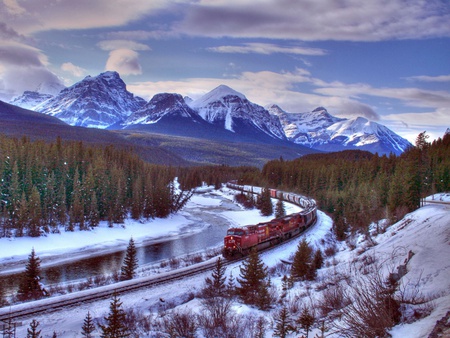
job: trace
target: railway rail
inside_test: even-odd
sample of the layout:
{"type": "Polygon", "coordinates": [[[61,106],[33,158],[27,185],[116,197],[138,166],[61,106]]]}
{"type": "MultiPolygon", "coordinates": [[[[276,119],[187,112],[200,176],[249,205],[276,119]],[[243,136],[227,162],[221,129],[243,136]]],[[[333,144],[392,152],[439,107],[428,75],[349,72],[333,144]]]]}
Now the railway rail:
{"type": "MultiPolygon", "coordinates": [[[[113,294],[119,295],[132,292],[144,288],[148,288],[198,274],[212,270],[217,261],[212,260],[187,267],[156,275],[121,282],[106,286],[65,295],[43,299],[31,302],[23,303],[7,307],[0,308],[0,322],[14,321],[18,319],[57,311],[63,308],[78,306],[82,303],[94,302],[99,300],[111,298],[113,294]]],[[[224,265],[229,265],[245,259],[245,257],[241,257],[230,260],[224,260],[224,265]]],[[[259,251],[262,252],[269,251],[277,247],[270,247],[259,251]]],[[[299,236],[295,236],[282,242],[288,243],[299,236]]]]}

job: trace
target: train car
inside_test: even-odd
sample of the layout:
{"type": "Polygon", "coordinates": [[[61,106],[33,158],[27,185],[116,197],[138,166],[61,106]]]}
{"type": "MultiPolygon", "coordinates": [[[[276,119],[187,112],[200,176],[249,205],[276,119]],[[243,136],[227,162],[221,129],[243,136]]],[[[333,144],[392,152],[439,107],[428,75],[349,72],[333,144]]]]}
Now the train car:
{"type": "Polygon", "coordinates": [[[236,256],[244,256],[248,254],[252,248],[256,248],[260,250],[279,244],[285,240],[298,235],[316,222],[316,210],[315,206],[302,212],[293,214],[280,218],[274,219],[268,222],[255,225],[249,225],[239,228],[230,228],[225,236],[224,241],[223,256],[226,258],[232,258],[236,256]]]}

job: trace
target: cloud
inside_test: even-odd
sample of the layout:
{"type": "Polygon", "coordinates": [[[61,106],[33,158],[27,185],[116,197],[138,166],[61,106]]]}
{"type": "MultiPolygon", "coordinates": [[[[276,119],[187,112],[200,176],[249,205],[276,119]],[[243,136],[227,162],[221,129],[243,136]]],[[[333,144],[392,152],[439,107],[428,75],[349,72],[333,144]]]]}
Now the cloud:
{"type": "Polygon", "coordinates": [[[5,4],[6,9],[10,14],[15,15],[19,15],[25,12],[25,9],[18,4],[16,0],[3,0],[4,6],[5,4]]]}
{"type": "Polygon", "coordinates": [[[142,73],[142,69],[138,59],[139,55],[137,52],[129,49],[118,49],[110,52],[109,57],[106,64],[105,70],[117,71],[122,75],[138,75],[142,73]]]}
{"type": "Polygon", "coordinates": [[[28,46],[20,43],[12,42],[0,41],[0,60],[2,64],[13,66],[44,66],[48,64],[48,60],[46,56],[39,50],[33,47],[28,46]]]}
{"type": "Polygon", "coordinates": [[[84,68],[77,66],[70,62],[66,62],[61,65],[61,68],[62,70],[71,74],[74,76],[79,77],[85,76],[87,72],[84,68]]]}
{"type": "Polygon", "coordinates": [[[322,49],[316,48],[312,48],[296,46],[280,46],[272,44],[264,43],[247,43],[237,46],[225,46],[213,47],[206,49],[213,52],[224,53],[241,53],[245,54],[249,53],[266,54],[280,53],[289,54],[296,54],[301,55],[318,56],[325,55],[326,51],[322,49]]]}
{"type": "Polygon", "coordinates": [[[427,82],[450,82],[450,73],[449,75],[431,76],[421,75],[423,76],[414,76],[406,78],[408,80],[413,80],[427,82]]]}
{"type": "Polygon", "coordinates": [[[134,0],[79,0],[75,1],[71,0],[43,0],[21,1],[20,6],[16,0],[3,0],[4,11],[0,6],[2,14],[2,20],[22,34],[32,34],[41,31],[55,30],[82,29],[108,27],[120,26],[132,21],[139,19],[157,10],[170,5],[170,1],[164,0],[154,0],[150,1],[134,0]]]}
{"type": "Polygon", "coordinates": [[[100,41],[97,45],[103,50],[110,51],[120,49],[128,49],[136,51],[140,51],[151,50],[151,48],[147,45],[129,40],[124,40],[120,39],[122,40],[106,40],[100,41]]]}
{"type": "Polygon", "coordinates": [[[26,90],[36,90],[40,85],[49,83],[52,84],[62,84],[60,79],[53,73],[47,69],[48,63],[47,57],[38,49],[22,44],[15,42],[0,42],[0,99],[7,101],[15,96],[20,95],[26,90]]]}
{"type": "Polygon", "coordinates": [[[173,28],[178,32],[183,34],[214,37],[268,38],[301,40],[306,41],[329,40],[362,41],[377,41],[399,39],[417,39],[450,36],[450,14],[448,2],[440,0],[421,1],[397,0],[385,0],[375,1],[345,0],[338,1],[332,0],[267,0],[258,2],[256,7],[254,2],[237,0],[223,1],[216,2],[208,0],[204,0],[185,8],[188,14],[173,28]]]}
{"type": "Polygon", "coordinates": [[[372,121],[380,121],[380,115],[376,112],[369,106],[360,102],[349,100],[343,99],[340,103],[336,105],[337,113],[336,115],[343,116],[348,118],[352,118],[361,116],[366,118],[372,121]]]}
{"type": "Polygon", "coordinates": [[[152,49],[144,44],[128,40],[106,40],[100,41],[97,45],[103,50],[110,51],[108,61],[107,59],[105,70],[114,70],[118,72],[122,75],[137,75],[142,74],[142,68],[139,62],[139,53],[136,51],[147,51],[152,49]]]}

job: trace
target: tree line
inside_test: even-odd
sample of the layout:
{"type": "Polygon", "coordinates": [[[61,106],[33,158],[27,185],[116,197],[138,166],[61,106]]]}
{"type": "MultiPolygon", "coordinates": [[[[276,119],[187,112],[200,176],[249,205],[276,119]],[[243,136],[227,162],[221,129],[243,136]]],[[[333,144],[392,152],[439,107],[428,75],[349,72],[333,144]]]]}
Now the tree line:
{"type": "Polygon", "coordinates": [[[320,209],[330,214],[334,220],[334,229],[339,239],[344,239],[348,231],[367,231],[370,224],[384,218],[389,219],[394,222],[400,219],[407,213],[420,207],[421,199],[431,194],[450,190],[450,134],[430,143],[426,141],[428,137],[425,132],[418,135],[415,145],[399,156],[381,156],[358,150],[353,150],[324,154],[311,154],[291,161],[275,160],[268,162],[262,169],[260,184],[303,194],[314,198],[320,209]]]}
{"type": "Polygon", "coordinates": [[[118,149],[111,146],[87,146],[81,142],[63,142],[59,137],[55,142],[31,141],[25,137],[19,139],[0,136],[0,179],[2,183],[0,189],[0,237],[13,236],[39,236],[44,233],[58,232],[61,225],[70,232],[76,229],[85,230],[98,225],[100,221],[107,221],[110,225],[123,222],[126,217],[137,219],[143,218],[166,217],[182,208],[192,194],[186,190],[176,191],[173,182],[176,172],[175,168],[149,164],[141,159],[130,149],[118,149]]]}

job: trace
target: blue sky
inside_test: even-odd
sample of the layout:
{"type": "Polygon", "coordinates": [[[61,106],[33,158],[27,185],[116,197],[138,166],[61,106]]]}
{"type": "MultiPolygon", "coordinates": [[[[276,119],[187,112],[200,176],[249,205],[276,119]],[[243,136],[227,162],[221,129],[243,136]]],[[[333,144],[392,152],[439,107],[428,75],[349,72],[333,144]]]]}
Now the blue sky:
{"type": "Polygon", "coordinates": [[[175,92],[195,98],[224,83],[245,95],[250,100],[261,105],[275,103],[288,112],[306,112],[323,105],[332,115],[343,117],[363,116],[385,125],[412,142],[420,131],[427,131],[431,140],[441,136],[450,124],[450,2],[445,0],[176,0],[1,0],[0,5],[0,99],[6,101],[26,90],[34,90],[42,83],[59,83],[69,86],[89,75],[95,76],[106,70],[117,70],[127,84],[128,90],[148,100],[156,93],[175,92]]]}

